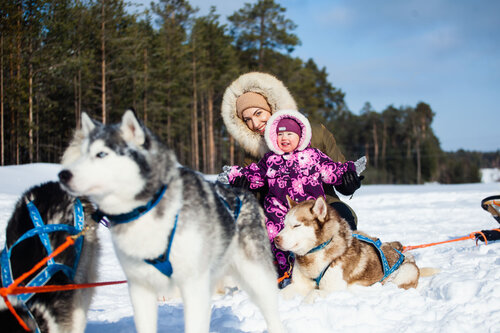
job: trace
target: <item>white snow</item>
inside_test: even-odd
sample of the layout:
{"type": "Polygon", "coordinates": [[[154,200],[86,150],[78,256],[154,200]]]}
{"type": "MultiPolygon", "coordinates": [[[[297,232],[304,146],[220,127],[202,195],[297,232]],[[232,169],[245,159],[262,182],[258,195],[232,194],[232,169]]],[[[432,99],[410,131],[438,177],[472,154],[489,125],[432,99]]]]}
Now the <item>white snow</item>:
{"type": "MultiPolygon", "coordinates": [[[[389,284],[383,286],[378,283],[370,287],[357,287],[347,291],[330,294],[327,298],[317,300],[312,304],[303,304],[299,298],[291,300],[280,299],[279,310],[283,321],[290,333],[355,332],[490,332],[500,332],[500,242],[476,245],[473,240],[466,240],[411,251],[415,257],[419,266],[439,268],[441,272],[433,276],[422,278],[417,289],[403,290],[389,284]]],[[[498,223],[486,212],[481,209],[480,202],[485,196],[500,195],[500,183],[487,182],[478,184],[450,185],[431,184],[418,186],[402,185],[380,185],[362,186],[350,200],[345,197],[345,201],[354,208],[358,216],[360,229],[385,241],[399,240],[406,245],[416,245],[458,238],[477,230],[499,228],[498,223]]],[[[97,288],[88,316],[87,333],[98,333],[110,330],[114,332],[135,332],[130,302],[126,284],[97,288]]],[[[235,291],[232,295],[214,296],[210,331],[220,333],[265,332],[265,324],[260,313],[243,291],[235,291]]],[[[56,179],[60,166],[52,164],[0,167],[0,247],[5,243],[4,230],[18,196],[27,188],[43,181],[56,179]]],[[[102,247],[99,265],[99,281],[115,281],[125,279],[122,271],[114,255],[108,230],[101,226],[99,233],[102,247]]],[[[158,332],[183,332],[183,307],[180,301],[159,301],[158,332]]]]}
{"type": "Polygon", "coordinates": [[[481,181],[484,183],[496,182],[500,182],[500,169],[498,168],[483,168],[485,169],[481,169],[481,181]]]}

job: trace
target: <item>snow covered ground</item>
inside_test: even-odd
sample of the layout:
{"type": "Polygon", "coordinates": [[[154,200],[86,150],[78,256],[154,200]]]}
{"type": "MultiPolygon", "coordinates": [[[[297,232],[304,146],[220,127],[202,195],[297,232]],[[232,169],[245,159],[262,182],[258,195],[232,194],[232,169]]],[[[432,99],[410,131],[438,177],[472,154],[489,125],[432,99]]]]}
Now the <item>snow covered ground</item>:
{"type": "Polygon", "coordinates": [[[500,182],[500,169],[498,168],[484,168],[486,169],[481,169],[481,178],[483,183],[496,182],[500,182]]]}
{"type": "MultiPolygon", "coordinates": [[[[286,300],[280,299],[279,309],[283,321],[290,333],[357,332],[500,332],[500,242],[476,245],[472,239],[412,251],[420,267],[437,267],[442,271],[434,276],[421,279],[417,289],[405,291],[389,284],[384,286],[377,284],[370,287],[357,287],[347,291],[334,293],[311,304],[303,304],[300,299],[286,300]]],[[[376,185],[364,186],[356,192],[352,199],[344,198],[356,211],[359,221],[358,228],[385,241],[398,240],[408,246],[458,238],[474,231],[499,227],[498,223],[480,207],[480,200],[487,196],[500,194],[500,183],[489,183],[454,185],[376,185]]],[[[91,306],[86,333],[115,332],[135,332],[131,308],[125,284],[98,288],[91,306]]],[[[265,332],[265,324],[259,311],[242,291],[236,291],[232,295],[214,296],[210,331],[220,333],[265,332]]],[[[49,164],[34,164],[30,165],[0,167],[0,247],[4,245],[5,237],[3,230],[19,195],[28,187],[46,180],[55,180],[60,166],[49,164]]],[[[109,231],[102,227],[99,232],[102,247],[99,268],[99,281],[123,280],[124,276],[113,252],[109,231]]],[[[167,301],[159,300],[159,332],[183,332],[183,307],[180,301],[167,301]]]]}

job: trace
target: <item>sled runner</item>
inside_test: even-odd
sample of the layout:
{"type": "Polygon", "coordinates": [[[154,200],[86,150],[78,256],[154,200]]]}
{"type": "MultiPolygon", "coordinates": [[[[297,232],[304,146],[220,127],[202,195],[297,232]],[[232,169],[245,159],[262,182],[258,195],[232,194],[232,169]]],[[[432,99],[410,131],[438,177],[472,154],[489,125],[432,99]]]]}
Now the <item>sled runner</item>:
{"type": "MultiPolygon", "coordinates": [[[[489,212],[498,223],[500,223],[500,195],[495,196],[490,196],[483,199],[481,203],[481,207],[485,210],[489,212]]],[[[476,235],[476,240],[487,241],[493,241],[500,240],[500,229],[493,229],[491,230],[482,230],[481,233],[476,235]]]]}
{"type": "Polygon", "coordinates": [[[481,207],[485,210],[491,213],[495,220],[500,223],[500,195],[496,195],[498,196],[492,196],[484,198],[481,203],[481,207]]]}

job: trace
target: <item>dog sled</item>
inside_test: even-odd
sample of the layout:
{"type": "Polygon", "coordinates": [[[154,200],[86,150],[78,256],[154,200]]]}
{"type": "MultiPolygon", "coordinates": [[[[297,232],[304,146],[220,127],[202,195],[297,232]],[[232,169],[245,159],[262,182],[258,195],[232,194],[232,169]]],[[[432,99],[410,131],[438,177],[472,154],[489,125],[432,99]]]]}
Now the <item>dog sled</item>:
{"type": "MultiPolygon", "coordinates": [[[[481,206],[484,210],[488,211],[497,222],[500,223],[500,194],[495,196],[490,196],[483,199],[481,203],[481,206]]],[[[476,234],[476,240],[484,241],[495,241],[500,240],[500,230],[498,227],[497,229],[485,230],[481,230],[481,233],[476,234]]]]}
{"type": "MultiPolygon", "coordinates": [[[[402,251],[404,252],[415,249],[423,248],[437,245],[466,240],[471,239],[475,239],[477,245],[479,241],[484,242],[486,246],[488,242],[500,240],[500,228],[493,228],[495,229],[475,231],[466,236],[443,241],[424,244],[404,246],[402,251]]],[[[496,221],[500,223],[500,194],[495,196],[491,196],[484,198],[481,202],[481,207],[490,213],[496,221]]]]}

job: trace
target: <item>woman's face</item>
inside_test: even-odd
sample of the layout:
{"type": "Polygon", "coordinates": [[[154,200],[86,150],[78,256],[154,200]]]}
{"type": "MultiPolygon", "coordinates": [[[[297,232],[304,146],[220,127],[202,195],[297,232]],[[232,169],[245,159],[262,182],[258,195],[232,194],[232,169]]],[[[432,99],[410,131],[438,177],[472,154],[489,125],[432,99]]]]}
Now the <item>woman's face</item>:
{"type": "Polygon", "coordinates": [[[254,132],[258,133],[263,136],[267,122],[271,115],[269,111],[256,107],[245,109],[242,114],[242,119],[250,130],[254,132]]]}
{"type": "Polygon", "coordinates": [[[277,142],[278,146],[284,153],[288,153],[294,151],[297,147],[300,139],[298,134],[294,133],[295,132],[283,131],[285,132],[280,132],[278,133],[277,142]]]}

